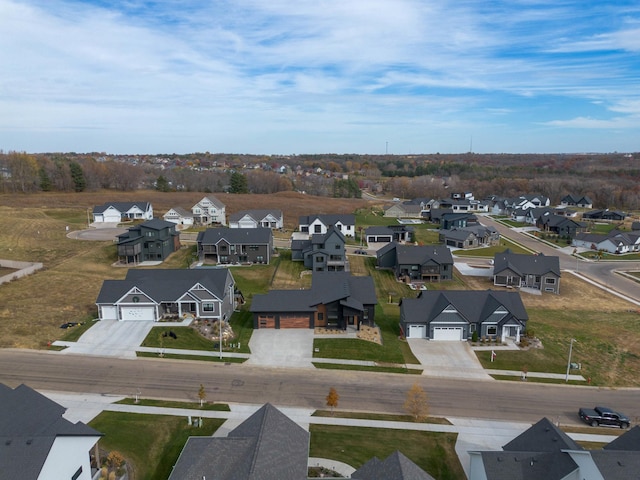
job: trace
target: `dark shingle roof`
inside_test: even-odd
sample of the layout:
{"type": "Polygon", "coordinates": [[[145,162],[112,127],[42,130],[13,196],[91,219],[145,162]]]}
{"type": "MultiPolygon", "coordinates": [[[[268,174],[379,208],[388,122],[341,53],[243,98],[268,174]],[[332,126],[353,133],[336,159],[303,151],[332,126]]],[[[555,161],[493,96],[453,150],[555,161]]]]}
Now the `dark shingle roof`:
{"type": "Polygon", "coordinates": [[[351,214],[314,214],[316,215],[299,216],[299,225],[310,225],[313,221],[317,219],[321,221],[325,226],[335,225],[339,223],[346,225],[355,225],[355,215],[351,214]]]}
{"type": "Polygon", "coordinates": [[[521,275],[527,274],[542,275],[550,272],[559,276],[561,275],[559,263],[559,257],[555,256],[535,255],[517,254],[504,251],[504,252],[495,254],[494,259],[494,274],[498,274],[504,270],[509,269],[521,275]]]}
{"type": "Polygon", "coordinates": [[[0,477],[25,480],[36,480],[57,436],[101,436],[100,433],[81,422],[74,424],[61,417],[67,409],[25,385],[21,385],[13,389],[0,384],[0,452],[0,477]]]}
{"type": "Polygon", "coordinates": [[[498,452],[490,451],[481,453],[487,480],[565,480],[569,474],[578,470],[578,466],[568,453],[558,452],[541,453],[531,452],[498,452]]]}
{"type": "Polygon", "coordinates": [[[626,480],[637,479],[640,471],[640,456],[637,451],[622,451],[600,450],[594,450],[590,452],[593,461],[598,468],[604,480],[626,480]]]}
{"type": "Polygon", "coordinates": [[[533,452],[555,452],[563,450],[582,450],[584,449],[580,446],[565,433],[553,424],[549,419],[545,417],[503,447],[504,451],[533,452]]]}
{"type": "Polygon", "coordinates": [[[434,480],[434,478],[419,467],[399,451],[396,451],[382,461],[375,457],[364,464],[351,475],[351,479],[362,480],[434,480]]]}
{"type": "Polygon", "coordinates": [[[93,210],[94,213],[102,213],[110,207],[114,208],[120,212],[126,212],[135,206],[137,206],[140,210],[145,211],[149,210],[150,206],[149,202],[109,202],[99,206],[95,206],[93,210]]]}
{"type": "Polygon", "coordinates": [[[606,450],[640,451],[640,426],[637,425],[632,428],[603,447],[606,450]]]}
{"type": "Polygon", "coordinates": [[[249,216],[250,217],[257,222],[259,222],[265,218],[270,215],[278,219],[282,218],[282,211],[274,209],[255,209],[251,210],[245,210],[237,212],[229,216],[229,221],[234,222],[238,221],[245,216],[249,216]]]}
{"type": "Polygon", "coordinates": [[[401,265],[409,265],[407,264],[422,265],[431,262],[438,264],[453,264],[453,258],[450,250],[445,245],[428,245],[420,246],[402,245],[396,244],[397,259],[397,263],[401,265]]]}
{"type": "Polygon", "coordinates": [[[109,304],[114,303],[134,287],[138,287],[143,292],[157,302],[166,301],[174,301],[194,286],[199,283],[220,299],[225,298],[227,282],[231,274],[228,269],[177,269],[129,270],[124,280],[105,280],[100,291],[96,304],[109,304]]]}
{"type": "Polygon", "coordinates": [[[241,424],[229,433],[228,438],[194,437],[189,439],[174,468],[169,480],[201,480],[205,477],[220,480],[302,480],[307,478],[307,468],[309,441],[309,433],[295,423],[273,406],[267,403],[241,424]]]}
{"type": "Polygon", "coordinates": [[[226,241],[232,244],[266,244],[270,243],[272,236],[272,229],[264,227],[242,229],[236,228],[225,228],[209,228],[198,234],[197,242],[204,244],[216,244],[221,241],[226,241]]]}

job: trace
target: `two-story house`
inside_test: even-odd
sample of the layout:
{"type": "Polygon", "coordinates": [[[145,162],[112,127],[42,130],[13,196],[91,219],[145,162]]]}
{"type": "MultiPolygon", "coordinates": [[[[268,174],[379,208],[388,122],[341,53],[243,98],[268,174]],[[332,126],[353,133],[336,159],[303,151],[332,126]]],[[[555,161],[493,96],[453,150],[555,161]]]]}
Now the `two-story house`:
{"type": "Polygon", "coordinates": [[[215,224],[226,225],[226,205],[215,197],[211,196],[207,196],[202,199],[191,208],[195,222],[201,225],[208,225],[215,224]]]}
{"type": "Polygon", "coordinates": [[[179,232],[177,232],[175,223],[157,219],[153,219],[129,228],[127,232],[117,236],[117,249],[119,262],[127,264],[137,264],[144,261],[163,261],[172,253],[176,251],[180,248],[180,241],[179,232]]]}
{"type": "Polygon", "coordinates": [[[436,245],[414,246],[402,245],[392,242],[377,251],[377,263],[380,268],[391,268],[399,280],[409,282],[435,282],[453,279],[453,258],[449,249],[443,245],[436,245]]]}
{"type": "Polygon", "coordinates": [[[200,262],[219,264],[245,264],[256,263],[269,264],[274,251],[273,244],[273,234],[271,229],[263,227],[242,229],[236,228],[220,227],[222,228],[211,228],[199,233],[197,239],[197,251],[200,262]]]}
{"type": "Polygon", "coordinates": [[[338,230],[346,237],[355,237],[355,216],[352,214],[316,214],[316,215],[299,216],[299,231],[304,233],[313,234],[322,234],[326,233],[329,227],[333,226],[338,230]]]}
{"type": "Polygon", "coordinates": [[[305,267],[310,269],[315,272],[328,271],[344,271],[347,266],[347,258],[345,252],[345,239],[341,232],[331,225],[325,234],[313,234],[308,239],[292,240],[291,245],[292,261],[303,261],[305,267]]]}

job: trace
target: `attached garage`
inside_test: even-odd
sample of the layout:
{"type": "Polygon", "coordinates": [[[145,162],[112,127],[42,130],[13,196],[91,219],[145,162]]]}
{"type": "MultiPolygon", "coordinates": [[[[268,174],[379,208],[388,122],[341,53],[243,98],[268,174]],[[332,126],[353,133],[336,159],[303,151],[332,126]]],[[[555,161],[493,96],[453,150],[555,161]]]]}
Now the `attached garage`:
{"type": "Polygon", "coordinates": [[[279,328],[310,328],[310,321],[309,316],[293,315],[280,315],[279,320],[279,328]]]}
{"type": "Polygon", "coordinates": [[[262,315],[258,316],[258,328],[260,329],[271,328],[275,328],[275,316],[273,315],[262,315]]]}
{"type": "Polygon", "coordinates": [[[409,326],[409,330],[407,333],[407,338],[426,338],[426,325],[411,325],[409,326]]]}
{"type": "Polygon", "coordinates": [[[155,321],[155,307],[151,306],[133,306],[131,307],[121,307],[120,312],[121,314],[120,319],[126,321],[155,321]]]}
{"type": "Polygon", "coordinates": [[[433,327],[433,340],[444,341],[458,341],[462,340],[463,332],[463,327],[433,327]]]}
{"type": "Polygon", "coordinates": [[[100,318],[104,320],[117,320],[117,308],[114,306],[107,306],[103,305],[102,307],[101,305],[101,313],[100,318]]]}

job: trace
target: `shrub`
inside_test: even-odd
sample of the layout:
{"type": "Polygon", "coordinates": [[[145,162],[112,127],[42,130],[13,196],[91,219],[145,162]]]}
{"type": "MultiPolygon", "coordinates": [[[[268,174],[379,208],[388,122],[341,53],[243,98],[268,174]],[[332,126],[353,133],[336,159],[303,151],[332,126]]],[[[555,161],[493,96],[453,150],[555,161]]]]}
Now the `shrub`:
{"type": "Polygon", "coordinates": [[[475,331],[473,332],[472,333],[472,342],[477,343],[478,341],[478,333],[479,332],[475,331]]]}

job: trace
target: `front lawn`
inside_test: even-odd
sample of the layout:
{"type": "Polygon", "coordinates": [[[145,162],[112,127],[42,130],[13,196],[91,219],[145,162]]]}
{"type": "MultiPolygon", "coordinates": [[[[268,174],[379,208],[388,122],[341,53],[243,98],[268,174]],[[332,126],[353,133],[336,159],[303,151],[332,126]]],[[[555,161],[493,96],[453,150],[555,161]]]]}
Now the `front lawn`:
{"type": "Polygon", "coordinates": [[[343,462],[358,468],[375,456],[379,459],[385,459],[398,449],[421,468],[438,480],[458,480],[466,477],[455,450],[457,434],[344,426],[310,425],[311,440],[310,445],[310,456],[331,459],[343,462]]]}
{"type": "Polygon", "coordinates": [[[134,470],[136,480],[146,480],[167,479],[181,452],[189,436],[211,436],[226,420],[203,418],[203,427],[199,428],[188,425],[185,417],[114,412],[103,412],[88,424],[93,428],[104,434],[99,443],[101,449],[108,451],[116,450],[121,453],[134,470]]]}

